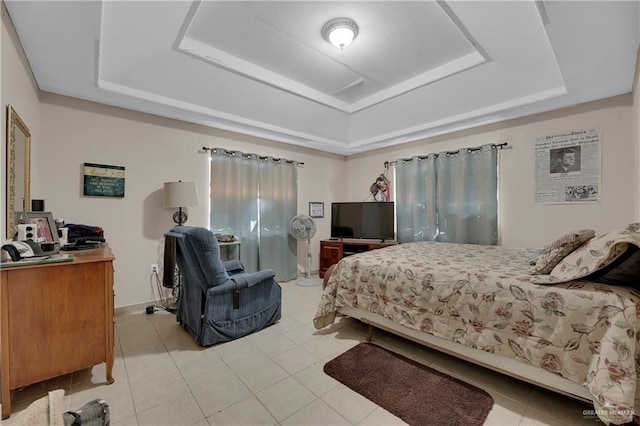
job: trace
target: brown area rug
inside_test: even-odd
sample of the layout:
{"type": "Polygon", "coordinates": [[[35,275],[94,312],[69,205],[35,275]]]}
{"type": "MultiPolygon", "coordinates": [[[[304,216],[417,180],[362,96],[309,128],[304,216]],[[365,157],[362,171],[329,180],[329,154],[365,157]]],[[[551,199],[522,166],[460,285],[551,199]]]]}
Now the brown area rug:
{"type": "Polygon", "coordinates": [[[493,398],[483,390],[381,347],[368,343],[361,343],[327,363],[324,367],[325,373],[392,413],[410,425],[482,425],[493,405],[493,398]]]}

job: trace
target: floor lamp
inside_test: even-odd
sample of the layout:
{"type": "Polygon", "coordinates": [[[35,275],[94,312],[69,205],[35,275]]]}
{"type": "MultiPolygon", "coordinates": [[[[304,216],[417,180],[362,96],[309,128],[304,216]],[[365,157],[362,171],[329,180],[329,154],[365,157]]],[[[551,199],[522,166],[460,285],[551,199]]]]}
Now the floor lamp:
{"type": "MultiPolygon", "coordinates": [[[[176,182],[165,182],[164,187],[163,208],[176,208],[180,209],[172,216],[174,221],[179,227],[187,221],[188,217],[187,213],[183,209],[183,207],[194,206],[198,206],[198,199],[196,186],[195,182],[185,182],[180,181],[176,182]]],[[[173,282],[172,292],[175,302],[166,309],[170,312],[176,312],[180,297],[181,291],[181,274],[176,263],[175,266],[173,280],[164,280],[165,283],[171,281],[173,282]]],[[[167,249],[165,243],[165,250],[167,249]]]]}

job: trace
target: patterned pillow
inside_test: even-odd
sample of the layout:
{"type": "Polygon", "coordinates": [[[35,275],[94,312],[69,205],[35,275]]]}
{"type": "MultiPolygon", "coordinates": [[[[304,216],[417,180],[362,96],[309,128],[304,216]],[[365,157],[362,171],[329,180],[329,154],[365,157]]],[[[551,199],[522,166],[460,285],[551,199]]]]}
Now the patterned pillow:
{"type": "Polygon", "coordinates": [[[532,277],[531,282],[539,284],[549,284],[569,281],[585,277],[598,271],[613,263],[619,257],[632,245],[640,247],[640,233],[633,233],[626,230],[620,230],[607,233],[592,239],[582,246],[568,255],[557,264],[553,269],[549,275],[540,275],[532,277]]]}
{"type": "Polygon", "coordinates": [[[535,267],[531,273],[534,274],[549,274],[558,263],[564,258],[586,242],[595,236],[595,230],[585,229],[572,232],[564,235],[541,249],[535,267]]]}

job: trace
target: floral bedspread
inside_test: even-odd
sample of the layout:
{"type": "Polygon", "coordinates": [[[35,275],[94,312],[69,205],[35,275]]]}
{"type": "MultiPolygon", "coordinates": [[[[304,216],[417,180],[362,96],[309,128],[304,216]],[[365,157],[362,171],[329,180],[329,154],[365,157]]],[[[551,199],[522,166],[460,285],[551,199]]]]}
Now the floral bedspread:
{"type": "Polygon", "coordinates": [[[485,351],[510,357],[538,367],[585,386],[593,396],[595,411],[605,423],[622,423],[631,420],[637,405],[636,396],[639,353],[640,292],[626,287],[617,287],[581,280],[546,285],[530,284],[529,262],[534,250],[449,243],[418,242],[403,244],[346,257],[337,264],[324,292],[313,323],[318,330],[332,323],[340,306],[353,307],[381,315],[399,324],[485,351]]]}

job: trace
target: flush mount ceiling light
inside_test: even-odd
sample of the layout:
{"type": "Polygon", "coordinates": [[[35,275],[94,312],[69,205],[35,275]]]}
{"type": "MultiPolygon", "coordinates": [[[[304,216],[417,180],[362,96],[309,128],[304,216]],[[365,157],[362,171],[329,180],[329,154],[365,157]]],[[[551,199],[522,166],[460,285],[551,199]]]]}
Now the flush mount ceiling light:
{"type": "Polygon", "coordinates": [[[342,49],[353,41],[358,36],[359,29],[356,23],[352,19],[346,18],[336,18],[326,23],[323,27],[321,32],[323,38],[333,45],[342,49]]]}

